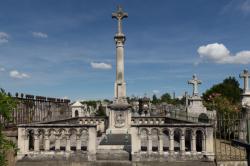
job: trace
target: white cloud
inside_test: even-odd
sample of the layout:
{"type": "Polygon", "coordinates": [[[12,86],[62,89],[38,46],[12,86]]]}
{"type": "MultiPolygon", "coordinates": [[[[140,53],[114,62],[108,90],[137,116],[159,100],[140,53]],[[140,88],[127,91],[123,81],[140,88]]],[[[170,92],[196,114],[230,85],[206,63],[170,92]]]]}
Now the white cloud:
{"type": "Polygon", "coordinates": [[[112,68],[112,65],[111,64],[103,63],[104,62],[99,63],[91,62],[91,67],[95,69],[100,69],[107,70],[112,68]]]}
{"type": "Polygon", "coordinates": [[[40,38],[48,38],[48,35],[46,33],[40,32],[32,32],[33,37],[40,38]]]}
{"type": "Polygon", "coordinates": [[[151,91],[155,94],[157,94],[161,92],[158,90],[155,90],[151,91]]]}
{"type": "Polygon", "coordinates": [[[9,35],[8,34],[4,32],[0,32],[0,44],[7,43],[9,38],[9,35]]]}
{"type": "Polygon", "coordinates": [[[242,51],[235,54],[236,55],[231,54],[224,44],[214,43],[213,44],[209,44],[202,46],[199,47],[197,51],[201,58],[207,60],[217,63],[224,64],[249,64],[250,62],[250,51],[242,51]]]}
{"type": "Polygon", "coordinates": [[[30,75],[26,74],[27,73],[22,73],[16,70],[13,70],[9,72],[10,77],[19,79],[30,78],[30,75]]]}

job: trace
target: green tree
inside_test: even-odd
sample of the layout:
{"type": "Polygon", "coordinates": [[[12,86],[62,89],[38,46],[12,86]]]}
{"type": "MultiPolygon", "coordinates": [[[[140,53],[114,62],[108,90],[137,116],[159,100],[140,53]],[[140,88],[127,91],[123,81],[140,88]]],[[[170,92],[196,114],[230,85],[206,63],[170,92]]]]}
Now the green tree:
{"type": "Polygon", "coordinates": [[[155,104],[159,103],[159,100],[155,94],[152,96],[152,103],[155,104]]]}
{"type": "Polygon", "coordinates": [[[223,80],[223,82],[215,85],[214,85],[203,94],[204,104],[209,110],[214,110],[214,109],[220,112],[237,112],[241,110],[240,102],[242,90],[239,86],[239,82],[233,77],[229,77],[223,80]]]}
{"type": "MultiPolygon", "coordinates": [[[[5,121],[6,122],[10,122],[12,119],[12,117],[11,117],[13,109],[15,108],[17,103],[16,102],[13,98],[7,95],[3,89],[1,89],[0,92],[0,115],[5,121]]],[[[4,136],[3,132],[4,126],[3,121],[1,121],[0,124],[0,164],[1,166],[5,166],[6,165],[6,161],[5,156],[6,156],[6,152],[11,149],[17,150],[17,149],[14,143],[10,141],[4,136]]]]}
{"type": "Polygon", "coordinates": [[[98,109],[95,114],[97,115],[95,116],[106,116],[106,113],[104,107],[100,104],[99,108],[98,109]]]}
{"type": "Polygon", "coordinates": [[[217,84],[213,86],[209,89],[203,94],[203,97],[205,101],[209,101],[209,100],[213,94],[219,94],[223,97],[224,97],[231,102],[235,104],[238,104],[236,103],[240,102],[242,90],[239,86],[239,82],[233,77],[229,77],[225,79],[224,80],[222,83],[217,84]]]}
{"type": "Polygon", "coordinates": [[[161,97],[161,102],[164,102],[171,103],[171,99],[172,101],[171,96],[169,93],[164,93],[161,97]]]}

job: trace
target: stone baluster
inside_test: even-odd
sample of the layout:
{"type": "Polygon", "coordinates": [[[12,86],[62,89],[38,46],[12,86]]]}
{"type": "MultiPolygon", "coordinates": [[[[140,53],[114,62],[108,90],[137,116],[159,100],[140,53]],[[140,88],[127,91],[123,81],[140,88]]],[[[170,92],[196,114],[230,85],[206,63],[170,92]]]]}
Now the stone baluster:
{"type": "Polygon", "coordinates": [[[163,135],[161,133],[159,136],[159,145],[158,150],[161,155],[163,152],[163,135]]]}
{"type": "Polygon", "coordinates": [[[66,135],[66,151],[69,151],[67,152],[71,151],[71,147],[70,136],[71,136],[68,128],[66,135]]]}
{"type": "Polygon", "coordinates": [[[46,129],[44,135],[44,140],[45,144],[44,147],[45,151],[49,151],[50,150],[50,146],[49,133],[48,129],[46,129]]]}
{"type": "Polygon", "coordinates": [[[148,148],[147,146],[148,150],[147,148],[149,154],[151,154],[152,150],[152,135],[150,133],[148,136],[148,148]]]}
{"type": "Polygon", "coordinates": [[[174,153],[174,131],[172,130],[170,130],[169,135],[169,139],[170,143],[169,148],[170,154],[173,155],[174,153]]]}
{"type": "Polygon", "coordinates": [[[184,154],[185,152],[185,133],[182,129],[181,133],[180,142],[180,150],[181,154],[184,154]]]}
{"type": "Polygon", "coordinates": [[[39,134],[37,129],[35,129],[34,132],[34,151],[38,152],[39,150],[40,152],[39,143],[39,134]]]}
{"type": "Polygon", "coordinates": [[[194,155],[196,152],[196,131],[192,131],[191,140],[191,151],[194,155]]]}
{"type": "Polygon", "coordinates": [[[58,130],[55,136],[56,140],[55,141],[55,149],[56,151],[60,151],[60,144],[61,134],[58,130]]]}

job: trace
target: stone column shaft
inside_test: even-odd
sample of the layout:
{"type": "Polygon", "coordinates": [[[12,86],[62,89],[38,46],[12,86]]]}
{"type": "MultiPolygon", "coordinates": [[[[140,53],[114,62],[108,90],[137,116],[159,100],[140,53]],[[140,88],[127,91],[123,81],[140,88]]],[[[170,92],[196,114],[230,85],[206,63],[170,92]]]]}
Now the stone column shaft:
{"type": "Polygon", "coordinates": [[[40,152],[39,143],[39,136],[38,135],[34,135],[34,151],[38,152],[39,150],[40,152]]]}
{"type": "Polygon", "coordinates": [[[60,150],[60,136],[56,136],[55,145],[55,150],[60,150]]]}
{"type": "Polygon", "coordinates": [[[50,142],[48,134],[47,136],[46,134],[44,138],[45,142],[45,148],[44,146],[45,151],[49,151],[50,149],[50,142]]]}
{"type": "Polygon", "coordinates": [[[70,136],[68,136],[70,135],[66,136],[66,151],[69,151],[67,152],[71,151],[71,145],[70,136]]]}
{"type": "Polygon", "coordinates": [[[76,149],[77,150],[81,150],[81,138],[80,140],[81,136],[79,136],[81,135],[77,136],[76,142],[77,140],[76,144],[77,142],[76,149]]]}
{"type": "Polygon", "coordinates": [[[169,142],[170,140],[169,148],[170,154],[173,154],[174,152],[174,134],[170,134],[170,137],[169,142]]]}
{"type": "Polygon", "coordinates": [[[164,136],[160,135],[159,138],[159,145],[158,150],[161,155],[163,152],[163,138],[162,137],[164,136]]]}
{"type": "Polygon", "coordinates": [[[151,135],[148,135],[148,150],[147,148],[149,155],[152,151],[152,139],[151,135]]]}
{"type": "MultiPolygon", "coordinates": [[[[205,153],[206,149],[206,140],[204,135],[203,134],[202,141],[202,152],[205,153]]],[[[212,144],[212,146],[213,146],[213,145],[212,144]]]]}
{"type": "Polygon", "coordinates": [[[186,135],[182,134],[180,140],[180,149],[181,153],[184,153],[185,151],[185,136],[186,135]]]}
{"type": "Polygon", "coordinates": [[[194,153],[196,152],[196,134],[192,134],[191,143],[191,152],[194,153]]]}

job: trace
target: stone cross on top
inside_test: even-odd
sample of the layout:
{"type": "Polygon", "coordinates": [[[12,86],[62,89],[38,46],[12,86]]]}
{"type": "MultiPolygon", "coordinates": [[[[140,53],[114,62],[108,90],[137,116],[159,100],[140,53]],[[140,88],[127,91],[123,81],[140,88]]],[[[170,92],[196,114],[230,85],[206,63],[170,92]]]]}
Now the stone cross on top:
{"type": "Polygon", "coordinates": [[[123,35],[122,32],[122,20],[123,18],[127,18],[128,16],[128,14],[122,11],[124,10],[120,7],[122,6],[118,6],[118,8],[116,12],[114,13],[112,13],[112,18],[116,18],[118,21],[118,30],[117,34],[119,35],[123,35]]]}
{"type": "Polygon", "coordinates": [[[198,89],[198,85],[202,83],[201,80],[198,80],[196,74],[194,74],[193,77],[193,79],[188,81],[188,84],[193,84],[193,96],[198,96],[198,92],[199,94],[198,89]]]}
{"type": "Polygon", "coordinates": [[[240,74],[239,77],[244,79],[244,86],[243,93],[245,93],[249,92],[248,83],[248,79],[250,76],[250,74],[246,68],[243,72],[243,73],[240,74]]]}

